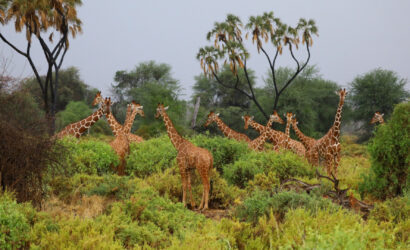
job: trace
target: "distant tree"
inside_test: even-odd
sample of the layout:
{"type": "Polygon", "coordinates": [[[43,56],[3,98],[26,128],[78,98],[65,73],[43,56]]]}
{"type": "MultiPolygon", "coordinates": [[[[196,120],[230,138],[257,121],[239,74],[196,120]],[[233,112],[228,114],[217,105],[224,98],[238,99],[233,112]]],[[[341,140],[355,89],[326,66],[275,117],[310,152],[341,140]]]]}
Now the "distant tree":
{"type": "Polygon", "coordinates": [[[76,7],[81,4],[81,0],[32,0],[28,1],[14,0],[6,0],[1,2],[0,7],[0,24],[6,25],[13,20],[16,33],[25,30],[27,45],[25,49],[20,49],[16,47],[15,43],[10,42],[0,30],[0,39],[18,53],[27,59],[33,71],[41,91],[44,106],[43,107],[47,118],[49,122],[49,132],[54,134],[55,126],[55,115],[57,107],[58,95],[58,82],[59,72],[66,53],[69,47],[69,32],[74,38],[81,29],[81,21],[77,16],[76,7]],[[47,73],[45,79],[42,79],[38,71],[37,67],[32,60],[31,51],[33,40],[33,36],[37,39],[43,52],[47,63],[47,73]],[[59,37],[54,47],[52,47],[54,32],[58,33],[59,37]],[[48,42],[44,37],[48,36],[48,42]]]}
{"type": "Polygon", "coordinates": [[[369,123],[375,112],[384,113],[385,120],[389,119],[394,109],[394,105],[404,101],[410,96],[410,93],[404,88],[408,80],[399,77],[397,73],[389,70],[378,68],[367,73],[356,77],[350,84],[351,89],[348,97],[353,109],[353,117],[355,121],[363,123],[362,128],[365,132],[361,136],[360,140],[367,140],[371,135],[372,127],[369,123]]]}
{"type": "MultiPolygon", "coordinates": [[[[307,135],[315,137],[322,137],[332,125],[339,100],[336,92],[340,87],[334,82],[324,79],[320,76],[319,71],[316,66],[308,66],[294,79],[292,85],[288,87],[287,91],[281,96],[281,101],[277,107],[282,117],[285,112],[291,112],[296,115],[299,122],[299,128],[307,135]]],[[[271,75],[268,71],[265,81],[265,86],[257,92],[262,106],[267,109],[274,105],[274,101],[271,97],[274,95],[275,89],[271,75]]],[[[282,86],[293,73],[293,70],[289,68],[278,68],[276,71],[277,82],[278,86],[282,86]]],[[[251,107],[251,113],[255,115],[255,120],[263,120],[263,117],[256,112],[258,108],[253,105],[251,107]]],[[[279,128],[284,129],[284,126],[277,125],[279,128]]],[[[345,116],[342,120],[345,121],[345,116]]]]}
{"type": "Polygon", "coordinates": [[[278,107],[279,98],[284,91],[293,81],[300,72],[305,68],[309,61],[310,57],[310,48],[313,43],[312,34],[317,34],[317,28],[313,20],[300,19],[298,24],[294,27],[289,26],[281,22],[280,19],[274,16],[273,11],[259,16],[251,16],[245,28],[248,32],[244,35],[245,32],[243,24],[239,17],[229,14],[224,22],[220,23],[216,22],[213,29],[206,35],[209,42],[212,38],[215,43],[211,46],[206,46],[200,49],[197,55],[205,75],[215,78],[218,83],[226,88],[233,89],[253,102],[258,109],[267,121],[270,111],[278,107]],[[256,46],[259,53],[261,52],[267,59],[273,81],[275,102],[268,112],[262,107],[258,100],[249,75],[249,69],[247,65],[247,61],[249,57],[249,53],[244,44],[244,38],[248,38],[249,34],[252,38],[252,41],[256,46]],[[287,48],[291,57],[295,61],[296,67],[293,73],[282,86],[278,86],[276,72],[278,55],[282,55],[283,48],[287,48]],[[233,83],[227,83],[218,77],[219,63],[224,60],[223,65],[229,64],[232,73],[237,80],[233,83]],[[294,54],[294,50],[299,48],[300,43],[306,46],[307,58],[304,62],[299,61],[294,54]],[[246,81],[242,84],[238,74],[239,69],[243,69],[246,81]],[[265,47],[265,44],[269,44],[272,48],[265,47]],[[267,49],[273,49],[272,53],[267,49]]]}
{"type": "MultiPolygon", "coordinates": [[[[56,113],[65,109],[67,104],[71,101],[82,101],[91,107],[91,104],[94,97],[98,90],[87,85],[80,77],[79,70],[75,67],[69,67],[69,68],[60,70],[59,75],[58,82],[59,88],[56,94],[60,97],[56,107],[56,113]]],[[[43,104],[43,101],[41,91],[37,85],[37,80],[34,78],[30,78],[23,83],[24,87],[28,89],[36,99],[39,104],[43,104]]],[[[47,77],[43,76],[40,78],[44,79],[47,77]]]]}
{"type": "Polygon", "coordinates": [[[161,122],[155,119],[153,115],[155,113],[157,105],[160,102],[171,107],[167,112],[173,120],[176,126],[180,126],[185,125],[186,103],[178,99],[180,92],[180,87],[178,81],[171,76],[171,67],[164,63],[159,64],[153,61],[138,64],[132,71],[117,71],[114,78],[115,83],[112,86],[111,91],[115,97],[117,103],[113,105],[113,112],[119,122],[123,122],[125,118],[126,105],[133,100],[140,103],[143,107],[146,117],[141,119],[137,118],[134,123],[135,126],[148,126],[153,128],[154,132],[147,131],[148,136],[152,135],[158,130],[155,126],[163,130],[161,122]]]}

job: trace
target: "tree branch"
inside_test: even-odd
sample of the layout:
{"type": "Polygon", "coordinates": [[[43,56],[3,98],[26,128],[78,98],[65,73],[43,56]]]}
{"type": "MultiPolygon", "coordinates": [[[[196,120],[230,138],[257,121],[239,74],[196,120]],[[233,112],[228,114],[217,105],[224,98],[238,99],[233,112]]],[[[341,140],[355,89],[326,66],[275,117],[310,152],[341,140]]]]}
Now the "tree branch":
{"type": "Polygon", "coordinates": [[[12,48],[18,53],[26,57],[27,57],[27,54],[23,52],[16,47],[12,44],[0,33],[0,38],[7,44],[12,48]]]}

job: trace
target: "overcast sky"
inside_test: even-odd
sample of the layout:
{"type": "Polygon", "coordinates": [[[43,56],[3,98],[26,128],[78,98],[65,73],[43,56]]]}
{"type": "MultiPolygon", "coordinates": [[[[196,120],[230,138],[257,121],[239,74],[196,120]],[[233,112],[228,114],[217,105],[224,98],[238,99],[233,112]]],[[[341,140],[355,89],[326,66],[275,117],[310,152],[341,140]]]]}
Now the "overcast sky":
{"type": "MultiPolygon", "coordinates": [[[[80,70],[81,78],[88,84],[101,90],[107,95],[116,70],[132,70],[138,63],[151,60],[171,65],[173,77],[180,81],[184,95],[180,98],[189,99],[195,76],[201,73],[200,63],[195,59],[199,48],[210,43],[206,41],[206,33],[213,28],[214,21],[222,22],[228,13],[236,14],[246,23],[249,16],[271,11],[284,22],[290,25],[295,25],[301,17],[315,20],[319,30],[319,37],[314,37],[310,65],[317,65],[323,77],[345,86],[357,76],[378,67],[395,71],[402,77],[410,80],[410,0],[345,0],[341,1],[317,0],[255,0],[251,1],[233,0],[208,0],[204,1],[182,0],[171,1],[159,0],[146,1],[128,0],[113,1],[103,0],[83,0],[83,4],[78,10],[78,16],[83,22],[83,33],[70,41],[70,48],[66,56],[63,67],[75,66],[80,70]]],[[[0,41],[0,56],[12,60],[8,72],[17,77],[32,76],[32,71],[25,59],[8,48],[6,44],[0,41]]],[[[258,78],[258,84],[262,85],[262,78],[267,71],[267,60],[252,49],[248,66],[256,71],[258,78]]],[[[25,34],[16,35],[12,26],[1,29],[4,36],[21,48],[25,48],[25,34]]],[[[41,49],[35,46],[33,50],[33,56],[42,73],[45,73],[46,65],[41,49]]],[[[295,67],[285,54],[279,61],[280,65],[295,67]]],[[[303,52],[300,58],[305,58],[303,52]]]]}

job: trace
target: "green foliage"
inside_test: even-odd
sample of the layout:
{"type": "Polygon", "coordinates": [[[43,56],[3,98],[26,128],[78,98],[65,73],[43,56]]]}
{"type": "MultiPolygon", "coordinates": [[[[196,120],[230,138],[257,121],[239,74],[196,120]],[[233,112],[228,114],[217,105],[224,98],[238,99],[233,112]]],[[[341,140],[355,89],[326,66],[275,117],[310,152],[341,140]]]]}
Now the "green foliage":
{"type": "Polygon", "coordinates": [[[14,198],[13,195],[7,192],[3,193],[0,192],[0,249],[18,249],[26,247],[29,241],[29,237],[30,227],[29,222],[24,213],[24,205],[17,203],[14,198]]]}
{"type": "MultiPolygon", "coordinates": [[[[174,202],[180,202],[182,198],[182,186],[180,174],[176,165],[174,167],[167,169],[162,173],[153,174],[146,179],[147,183],[159,192],[160,195],[170,199],[174,202]]],[[[220,177],[217,171],[213,170],[210,175],[211,185],[212,186],[209,199],[209,207],[214,208],[225,209],[231,207],[234,203],[234,201],[244,195],[244,191],[234,186],[227,184],[226,180],[220,177]]],[[[199,205],[202,195],[202,182],[196,170],[191,172],[191,181],[193,197],[195,204],[199,205]]]]}
{"type": "Polygon", "coordinates": [[[295,154],[289,151],[283,151],[279,153],[275,151],[267,151],[265,152],[251,152],[243,156],[232,164],[224,166],[223,170],[224,176],[230,184],[236,185],[242,188],[245,187],[248,181],[253,179],[256,174],[274,172],[276,176],[281,182],[292,177],[304,177],[302,176],[312,177],[314,174],[313,168],[304,160],[295,154]]]}
{"type": "Polygon", "coordinates": [[[330,209],[333,211],[337,210],[337,206],[333,204],[330,200],[322,198],[318,196],[305,193],[298,193],[291,191],[277,193],[271,196],[268,192],[260,191],[256,191],[239,206],[237,207],[236,212],[237,216],[242,220],[254,223],[258,222],[258,218],[264,215],[268,215],[271,210],[277,218],[282,219],[289,210],[301,207],[315,213],[321,209],[330,209]]]}
{"type": "Polygon", "coordinates": [[[65,174],[72,175],[76,173],[99,174],[105,174],[111,172],[111,166],[116,166],[119,162],[118,157],[114,151],[109,144],[96,140],[81,140],[79,141],[75,138],[71,137],[67,137],[60,140],[60,145],[64,147],[67,152],[65,159],[61,159],[61,163],[63,168],[62,170],[65,174]]]}
{"type": "Polygon", "coordinates": [[[160,137],[156,138],[145,141],[141,143],[135,144],[131,144],[130,153],[127,159],[126,174],[132,174],[139,177],[144,177],[164,170],[170,167],[174,164],[177,153],[168,136],[169,135],[163,135],[160,137]]]}
{"type": "Polygon", "coordinates": [[[369,123],[375,112],[384,113],[384,118],[385,120],[389,119],[393,111],[394,105],[406,100],[410,95],[410,94],[405,88],[407,80],[402,78],[395,72],[378,68],[357,77],[350,83],[351,87],[348,97],[348,102],[351,102],[354,112],[353,113],[355,121],[359,121],[363,122],[364,133],[361,133],[360,140],[363,141],[368,139],[371,137],[372,127],[369,123]]]}
{"type": "Polygon", "coordinates": [[[386,201],[382,203],[380,202],[375,204],[375,208],[370,211],[369,219],[373,219],[379,222],[392,222],[396,224],[410,220],[410,193],[406,193],[406,195],[402,197],[397,197],[386,201]]]}
{"type": "Polygon", "coordinates": [[[364,179],[359,188],[361,195],[368,194],[381,199],[392,197],[402,194],[405,189],[409,189],[410,175],[408,175],[410,168],[410,142],[409,138],[410,128],[410,102],[397,104],[391,118],[385,125],[378,126],[374,137],[369,145],[369,150],[371,158],[371,169],[369,174],[364,176],[364,179]]]}
{"type": "Polygon", "coordinates": [[[243,155],[249,152],[249,149],[246,143],[234,140],[224,137],[217,136],[213,137],[209,137],[205,135],[200,134],[192,138],[192,142],[196,145],[200,147],[204,148],[208,150],[212,153],[214,161],[214,167],[222,174],[222,169],[224,165],[231,164],[237,160],[243,155]]]}

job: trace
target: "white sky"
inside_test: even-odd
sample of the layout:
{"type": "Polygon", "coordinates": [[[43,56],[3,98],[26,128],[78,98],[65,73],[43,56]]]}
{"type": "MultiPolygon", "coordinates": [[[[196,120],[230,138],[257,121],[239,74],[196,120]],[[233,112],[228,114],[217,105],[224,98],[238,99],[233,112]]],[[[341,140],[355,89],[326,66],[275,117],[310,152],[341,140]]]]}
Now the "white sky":
{"type": "MultiPolygon", "coordinates": [[[[79,68],[82,79],[88,84],[101,90],[107,95],[116,70],[132,70],[138,63],[150,60],[171,65],[174,78],[179,80],[183,89],[183,99],[189,99],[195,76],[201,73],[200,64],[195,58],[199,48],[210,43],[206,41],[206,33],[211,30],[215,21],[222,22],[228,13],[238,15],[245,24],[249,16],[271,11],[284,22],[290,25],[295,25],[301,17],[315,20],[319,30],[319,37],[315,37],[310,63],[318,66],[323,77],[345,86],[357,76],[378,67],[395,71],[402,77],[410,80],[410,1],[404,0],[347,0],[341,1],[317,0],[313,1],[303,0],[223,0],[192,1],[184,0],[169,1],[161,0],[143,1],[129,0],[111,1],[105,0],[83,0],[83,4],[78,10],[78,14],[83,23],[83,34],[70,41],[70,47],[62,67],[74,66],[79,68]]],[[[32,75],[31,69],[24,58],[11,50],[7,45],[0,41],[0,56],[12,60],[9,69],[12,75],[19,77],[32,75]]],[[[257,72],[259,85],[267,70],[266,58],[252,50],[248,66],[257,72]]],[[[8,27],[0,27],[1,32],[12,42],[25,49],[25,34],[15,34],[13,24],[8,27]]],[[[34,45],[32,55],[42,74],[47,68],[42,50],[34,45]]],[[[285,54],[278,62],[282,66],[295,66],[285,54]]]]}

